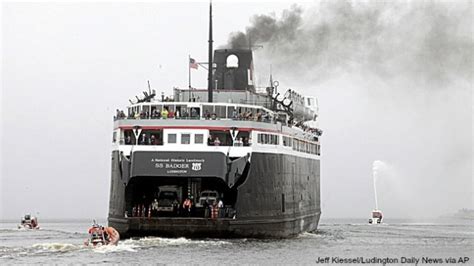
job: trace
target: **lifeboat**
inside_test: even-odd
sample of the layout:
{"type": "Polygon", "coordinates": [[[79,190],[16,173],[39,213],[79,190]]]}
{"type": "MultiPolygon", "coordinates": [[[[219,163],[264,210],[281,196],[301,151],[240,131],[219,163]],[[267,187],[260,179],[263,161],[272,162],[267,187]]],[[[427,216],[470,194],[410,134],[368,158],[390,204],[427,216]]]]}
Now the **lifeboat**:
{"type": "Polygon", "coordinates": [[[27,214],[23,216],[21,219],[21,224],[17,226],[20,230],[22,228],[27,229],[40,229],[37,218],[28,214],[27,214]]]}
{"type": "Polygon", "coordinates": [[[96,224],[95,224],[88,230],[89,236],[89,238],[85,240],[84,244],[87,246],[92,246],[94,247],[108,245],[115,245],[119,242],[120,236],[117,230],[112,227],[104,227],[100,225],[96,224]]]}
{"type": "Polygon", "coordinates": [[[369,220],[369,224],[380,224],[382,222],[383,216],[382,212],[379,210],[377,209],[372,211],[372,216],[369,220]]]}

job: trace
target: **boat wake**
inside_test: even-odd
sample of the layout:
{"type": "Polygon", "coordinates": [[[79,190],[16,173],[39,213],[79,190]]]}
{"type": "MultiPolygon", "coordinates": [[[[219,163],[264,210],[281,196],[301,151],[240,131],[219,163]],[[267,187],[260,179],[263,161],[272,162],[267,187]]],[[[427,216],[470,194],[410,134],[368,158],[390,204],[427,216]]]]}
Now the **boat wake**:
{"type": "Polygon", "coordinates": [[[134,248],[138,248],[138,246],[132,244],[124,243],[120,243],[117,245],[107,245],[96,247],[87,247],[91,249],[92,249],[93,252],[105,254],[105,253],[124,252],[136,252],[138,251],[134,248]]]}
{"type": "Polygon", "coordinates": [[[82,248],[82,245],[76,245],[68,243],[41,243],[37,244],[34,244],[32,247],[37,250],[43,251],[60,252],[65,252],[78,250],[82,248]]]}
{"type": "Polygon", "coordinates": [[[155,247],[180,246],[186,245],[207,246],[218,246],[222,245],[231,244],[231,242],[219,240],[193,240],[185,238],[172,238],[150,237],[143,237],[145,238],[121,240],[117,245],[107,245],[93,248],[89,247],[93,252],[100,253],[127,252],[136,252],[141,249],[146,249],[155,247]]]}
{"type": "Polygon", "coordinates": [[[126,245],[128,244],[143,248],[151,247],[168,246],[196,245],[205,246],[218,246],[222,245],[231,244],[231,242],[227,241],[211,239],[201,240],[194,240],[181,237],[182,238],[173,238],[151,237],[143,237],[145,238],[133,239],[128,239],[121,242],[126,245]]]}
{"type": "Polygon", "coordinates": [[[321,238],[322,236],[323,235],[319,232],[315,231],[311,232],[304,232],[298,235],[297,238],[321,238]]]}

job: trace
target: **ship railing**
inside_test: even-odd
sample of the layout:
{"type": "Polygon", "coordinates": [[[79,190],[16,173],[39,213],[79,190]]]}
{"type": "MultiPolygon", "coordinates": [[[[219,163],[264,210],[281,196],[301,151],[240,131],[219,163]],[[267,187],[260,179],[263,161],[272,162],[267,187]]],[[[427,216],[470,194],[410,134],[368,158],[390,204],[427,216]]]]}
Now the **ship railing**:
{"type": "MultiPolygon", "coordinates": [[[[178,116],[180,117],[173,116],[151,115],[145,113],[137,116],[114,116],[114,121],[119,120],[173,120],[171,119],[180,120],[225,120],[244,121],[248,121],[268,123],[272,123],[276,124],[278,122],[282,123],[282,125],[287,125],[285,121],[278,119],[274,117],[273,118],[268,115],[258,115],[258,114],[254,116],[250,113],[246,114],[237,114],[237,116],[225,117],[218,117],[214,114],[210,114],[207,116],[192,115],[190,116],[178,116]]],[[[291,126],[298,128],[300,128],[309,138],[316,137],[317,140],[322,134],[323,132],[320,128],[315,128],[304,125],[304,123],[297,123],[291,126]]]]}
{"type": "Polygon", "coordinates": [[[156,115],[145,113],[142,114],[125,116],[114,116],[114,121],[121,120],[164,120],[168,119],[183,120],[226,120],[249,121],[269,123],[273,123],[282,122],[276,118],[272,118],[269,114],[257,114],[255,115],[247,113],[247,114],[243,113],[228,117],[220,117],[215,114],[210,114],[201,116],[199,115],[187,115],[179,116],[169,115],[162,116],[164,115],[156,115]]]}

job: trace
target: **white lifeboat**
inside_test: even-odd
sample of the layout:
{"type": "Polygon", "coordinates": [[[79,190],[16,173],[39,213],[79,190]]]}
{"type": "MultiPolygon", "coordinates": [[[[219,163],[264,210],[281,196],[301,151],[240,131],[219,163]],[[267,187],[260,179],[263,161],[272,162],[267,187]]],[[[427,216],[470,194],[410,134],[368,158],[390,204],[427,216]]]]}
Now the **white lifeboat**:
{"type": "Polygon", "coordinates": [[[378,224],[382,223],[383,215],[381,211],[377,209],[376,209],[372,211],[372,215],[370,219],[369,220],[369,224],[378,224]]]}
{"type": "Polygon", "coordinates": [[[23,228],[26,229],[40,229],[37,218],[28,214],[27,214],[23,217],[21,218],[21,222],[18,226],[19,229],[23,228]]]}

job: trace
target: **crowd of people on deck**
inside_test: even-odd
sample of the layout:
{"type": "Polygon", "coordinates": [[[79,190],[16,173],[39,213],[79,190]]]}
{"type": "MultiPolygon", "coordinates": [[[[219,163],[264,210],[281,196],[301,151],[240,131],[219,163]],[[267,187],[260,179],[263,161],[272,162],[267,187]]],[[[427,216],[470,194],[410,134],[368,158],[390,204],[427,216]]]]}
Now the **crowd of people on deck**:
{"type": "Polygon", "coordinates": [[[231,218],[235,216],[235,211],[231,208],[225,206],[223,200],[219,199],[210,203],[207,199],[204,203],[202,207],[196,207],[192,198],[190,197],[185,199],[182,203],[178,205],[176,211],[172,212],[159,212],[159,203],[156,198],[149,204],[135,204],[132,209],[132,213],[127,213],[127,217],[143,217],[147,218],[156,217],[168,217],[172,216],[185,217],[197,217],[214,219],[223,218],[231,218]]]}
{"type": "MultiPolygon", "coordinates": [[[[207,145],[210,146],[228,146],[231,144],[224,142],[222,142],[218,136],[212,137],[214,136],[210,135],[209,136],[207,140],[207,145]]],[[[233,146],[250,146],[249,138],[247,137],[239,137],[241,138],[237,138],[233,143],[233,146]]]]}
{"type": "MultiPolygon", "coordinates": [[[[173,111],[165,107],[161,111],[158,109],[153,109],[151,113],[147,111],[143,111],[139,113],[132,111],[127,117],[123,110],[117,109],[113,120],[128,119],[200,119],[201,117],[197,108],[190,108],[190,114],[185,109],[181,114],[180,110],[173,111]]],[[[250,109],[244,112],[238,112],[237,109],[233,109],[231,114],[228,114],[230,119],[237,120],[251,121],[271,123],[271,122],[275,123],[277,119],[276,115],[272,118],[269,113],[262,110],[254,114],[250,109]]],[[[298,123],[289,122],[289,124],[302,129],[304,131],[314,135],[316,138],[322,135],[322,129],[314,128],[305,125],[303,121],[296,122],[298,123]]],[[[216,113],[212,113],[207,110],[205,110],[202,118],[209,120],[213,120],[220,119],[216,113]]],[[[219,146],[221,141],[217,138],[212,140],[213,144],[207,144],[210,145],[214,145],[219,146]]],[[[148,143],[148,145],[154,145],[149,143],[148,143]]]]}
{"type": "Polygon", "coordinates": [[[114,116],[114,120],[126,119],[127,117],[124,112],[123,110],[116,109],[116,115],[114,116]]]}
{"type": "Polygon", "coordinates": [[[310,127],[306,125],[302,122],[299,122],[294,125],[294,126],[300,128],[304,131],[315,135],[317,136],[321,136],[323,132],[321,129],[315,128],[310,127]]]}
{"type": "MultiPolygon", "coordinates": [[[[174,111],[169,109],[165,107],[161,111],[158,109],[154,109],[150,112],[144,110],[140,112],[131,111],[128,116],[121,110],[117,109],[113,120],[130,119],[199,119],[201,118],[197,108],[191,108],[189,113],[185,110],[181,112],[178,110],[174,111]]],[[[268,112],[263,111],[259,111],[255,114],[250,110],[243,112],[238,112],[237,109],[233,109],[231,113],[228,114],[228,118],[235,120],[240,120],[262,122],[276,122],[275,117],[273,120],[268,112]]],[[[214,112],[210,112],[207,110],[205,110],[202,118],[209,120],[216,120],[222,118],[214,112]]]]}
{"type": "MultiPolygon", "coordinates": [[[[151,134],[148,138],[147,134],[143,133],[139,138],[138,145],[163,145],[162,138],[158,137],[154,134],[151,134]]],[[[125,137],[124,141],[126,145],[130,145],[135,144],[133,140],[131,134],[127,134],[125,137]]]]}

